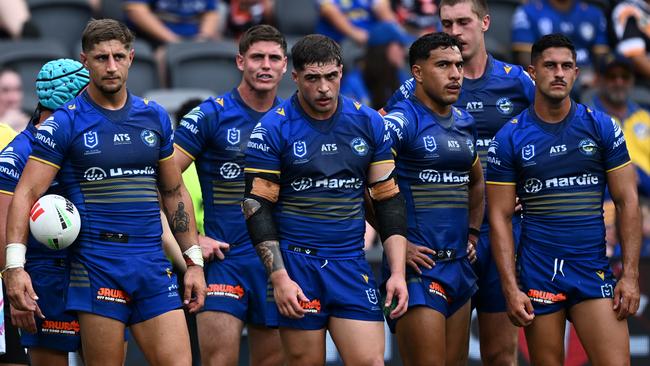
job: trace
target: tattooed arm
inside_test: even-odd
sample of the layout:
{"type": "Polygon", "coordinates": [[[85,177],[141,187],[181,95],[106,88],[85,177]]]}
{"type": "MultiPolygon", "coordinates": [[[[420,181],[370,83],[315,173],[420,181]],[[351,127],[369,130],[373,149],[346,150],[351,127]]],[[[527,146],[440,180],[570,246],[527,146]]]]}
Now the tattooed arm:
{"type": "Polygon", "coordinates": [[[285,268],[283,259],[280,251],[279,242],[272,240],[268,240],[270,241],[265,241],[255,246],[256,251],[261,260],[268,275],[271,276],[271,274],[277,271],[285,268]]]}

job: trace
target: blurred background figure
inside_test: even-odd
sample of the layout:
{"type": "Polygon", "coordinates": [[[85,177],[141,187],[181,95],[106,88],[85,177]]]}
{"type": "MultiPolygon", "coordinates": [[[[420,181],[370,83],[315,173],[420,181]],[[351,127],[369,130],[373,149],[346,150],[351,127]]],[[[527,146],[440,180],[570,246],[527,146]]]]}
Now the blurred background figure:
{"type": "Polygon", "coordinates": [[[617,44],[616,51],[621,55],[630,59],[639,78],[639,81],[647,87],[650,87],[650,1],[644,0],[628,0],[620,2],[613,10],[612,15],[612,24],[615,32],[617,44]]]}
{"type": "Polygon", "coordinates": [[[11,127],[6,124],[2,123],[0,123],[0,150],[4,149],[8,143],[12,141],[13,139],[17,134],[18,133],[11,128],[11,127]]]}
{"type": "Polygon", "coordinates": [[[397,24],[389,22],[384,22],[374,25],[370,30],[366,51],[362,58],[352,70],[345,71],[341,86],[341,93],[377,110],[383,107],[391,96],[410,75],[405,71],[406,51],[414,39],[400,28],[397,24]]]}
{"type": "Polygon", "coordinates": [[[424,34],[443,30],[438,13],[438,8],[437,1],[433,0],[391,0],[391,6],[397,17],[398,21],[408,33],[418,37],[424,34]]]}
{"type": "Polygon", "coordinates": [[[228,13],[226,17],[224,35],[238,40],[243,33],[252,26],[260,24],[272,24],[274,15],[273,13],[274,5],[274,0],[223,0],[224,3],[228,5],[228,13]]]}
{"type": "Polygon", "coordinates": [[[369,37],[369,29],[373,27],[377,22],[384,21],[397,22],[396,14],[392,11],[388,0],[316,0],[320,16],[316,28],[316,33],[325,35],[335,40],[336,42],[341,43],[344,38],[348,38],[360,45],[365,45],[369,37]]]}
{"type": "Polygon", "coordinates": [[[23,94],[22,82],[19,74],[13,69],[5,68],[0,70],[0,123],[4,123],[10,126],[15,132],[21,132],[26,126],[30,119],[28,115],[22,110],[23,94]]]}
{"type": "Polygon", "coordinates": [[[6,38],[17,39],[24,37],[32,38],[40,36],[35,27],[30,23],[30,13],[27,5],[26,0],[4,0],[0,2],[0,39],[6,38]]]}

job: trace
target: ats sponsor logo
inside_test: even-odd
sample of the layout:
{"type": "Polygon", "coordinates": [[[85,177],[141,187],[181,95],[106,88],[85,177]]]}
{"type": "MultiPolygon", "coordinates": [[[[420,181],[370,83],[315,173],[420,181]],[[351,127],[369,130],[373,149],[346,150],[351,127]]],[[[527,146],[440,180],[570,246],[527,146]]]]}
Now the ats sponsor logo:
{"type": "Polygon", "coordinates": [[[245,291],[241,285],[236,285],[236,286],[225,284],[210,284],[207,289],[207,293],[206,296],[227,297],[239,300],[245,295],[245,291]]]}
{"type": "Polygon", "coordinates": [[[130,134],[126,133],[116,133],[118,134],[114,134],[113,140],[113,144],[116,145],[124,145],[131,144],[130,134]]]}
{"type": "Polygon", "coordinates": [[[74,320],[69,322],[52,320],[44,320],[41,326],[41,332],[47,334],[56,334],[69,335],[74,336],[79,335],[80,330],[80,326],[78,321],[74,320]]]}
{"type": "Polygon", "coordinates": [[[553,303],[566,301],[567,297],[564,293],[559,293],[555,294],[550,292],[539,290],[533,289],[529,289],[527,295],[530,299],[532,301],[543,304],[553,304],[553,303]]]}
{"type": "Polygon", "coordinates": [[[448,296],[442,285],[434,281],[431,281],[429,285],[429,293],[433,295],[439,296],[441,297],[449,303],[453,300],[449,297],[448,296]]]}
{"type": "Polygon", "coordinates": [[[125,304],[129,303],[131,300],[130,296],[126,292],[122,290],[106,288],[103,287],[98,290],[97,295],[95,299],[109,302],[113,302],[125,304]]]}
{"type": "Polygon", "coordinates": [[[317,314],[321,312],[321,303],[319,299],[312,299],[314,300],[306,301],[301,301],[299,302],[301,307],[308,313],[317,314]]]}
{"type": "Polygon", "coordinates": [[[565,155],[567,152],[567,148],[565,144],[560,145],[552,146],[551,147],[549,152],[550,156],[554,156],[565,155]]]}

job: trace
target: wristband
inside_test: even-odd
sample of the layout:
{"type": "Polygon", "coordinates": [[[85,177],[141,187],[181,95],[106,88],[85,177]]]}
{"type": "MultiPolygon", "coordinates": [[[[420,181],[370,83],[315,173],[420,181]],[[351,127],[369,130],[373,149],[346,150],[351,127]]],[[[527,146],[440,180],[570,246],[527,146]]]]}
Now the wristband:
{"type": "Polygon", "coordinates": [[[26,263],[26,252],[27,248],[25,244],[19,243],[11,243],[6,245],[6,264],[3,271],[8,269],[17,268],[24,268],[24,264],[26,263]]]}
{"type": "Polygon", "coordinates": [[[480,230],[472,227],[469,227],[468,230],[468,234],[477,237],[477,238],[480,237],[480,230]]]}
{"type": "Polygon", "coordinates": [[[199,245],[193,245],[183,252],[183,256],[188,267],[191,266],[197,266],[202,267],[204,266],[204,262],[201,249],[199,245]]]}

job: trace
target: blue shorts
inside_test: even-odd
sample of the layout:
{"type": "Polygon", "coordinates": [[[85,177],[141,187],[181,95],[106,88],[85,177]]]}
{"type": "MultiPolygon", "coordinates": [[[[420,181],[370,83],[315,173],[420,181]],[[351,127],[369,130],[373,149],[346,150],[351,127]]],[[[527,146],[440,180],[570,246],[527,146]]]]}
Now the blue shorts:
{"type": "Polygon", "coordinates": [[[522,291],[528,295],[532,302],[536,315],[550,314],[563,309],[567,309],[584,300],[600,298],[613,298],[614,289],[616,282],[610,269],[608,259],[604,256],[596,260],[581,260],[556,258],[552,255],[548,255],[526,248],[522,248],[518,260],[520,287],[522,291]]]}
{"type": "MultiPolygon", "coordinates": [[[[457,260],[439,262],[431,269],[424,269],[421,276],[408,267],[407,272],[407,286],[409,294],[409,309],[420,306],[430,308],[442,314],[447,318],[451,316],[469,301],[477,289],[476,276],[468,259],[464,257],[457,260]]],[[[398,319],[393,319],[386,317],[390,330],[394,333],[398,319]]],[[[382,285],[382,296],[386,294],[382,285]]]]}
{"type": "Polygon", "coordinates": [[[37,333],[21,332],[21,343],[23,347],[40,347],[65,352],[76,352],[80,346],[80,327],[76,316],[65,311],[65,297],[68,280],[65,259],[57,260],[41,260],[27,262],[25,269],[30,275],[34,289],[39,298],[37,302],[46,319],[35,317],[37,333]]]}
{"type": "Polygon", "coordinates": [[[96,251],[91,253],[88,249],[83,253],[73,253],[70,269],[70,282],[66,310],[71,311],[81,311],[115,319],[129,325],[141,322],[181,307],[176,276],[171,270],[171,265],[161,249],[153,252],[126,253],[118,255],[114,252],[96,251]]]}
{"type": "MultiPolygon", "coordinates": [[[[472,299],[472,307],[477,309],[478,312],[494,313],[507,311],[505,299],[502,290],[500,278],[496,264],[492,255],[489,237],[489,225],[483,225],[477,246],[477,260],[474,264],[474,269],[478,279],[478,290],[472,299]]],[[[515,246],[515,254],[517,251],[521,230],[521,219],[513,219],[513,235],[515,246]]]]}
{"type": "Polygon", "coordinates": [[[349,258],[324,258],[302,253],[283,250],[283,256],[286,269],[289,275],[301,288],[304,294],[310,301],[301,303],[306,312],[305,317],[301,319],[293,319],[282,316],[275,305],[267,307],[269,323],[282,327],[309,330],[314,330],[326,328],[330,317],[368,321],[383,321],[378,289],[371,269],[364,256],[360,256],[349,258]]]}
{"type": "Polygon", "coordinates": [[[251,251],[234,256],[227,256],[223,261],[215,260],[206,264],[205,271],[206,283],[208,287],[203,311],[214,311],[228,313],[247,323],[258,325],[266,325],[267,287],[268,279],[260,259],[255,252],[251,251]]]}

